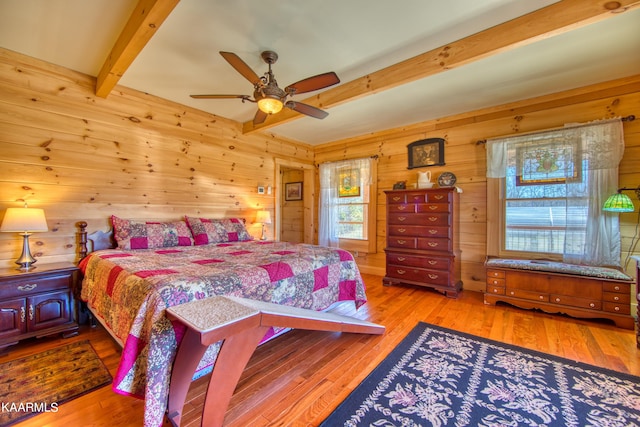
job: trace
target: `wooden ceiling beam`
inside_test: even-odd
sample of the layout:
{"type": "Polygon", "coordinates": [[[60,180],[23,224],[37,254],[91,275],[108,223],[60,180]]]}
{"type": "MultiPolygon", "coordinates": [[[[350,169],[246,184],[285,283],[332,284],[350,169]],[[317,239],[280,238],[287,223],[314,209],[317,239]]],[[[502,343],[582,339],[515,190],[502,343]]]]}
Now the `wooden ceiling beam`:
{"type": "Polygon", "coordinates": [[[118,83],[124,73],[178,3],[180,0],[139,0],[137,5],[103,65],[97,77],[95,95],[105,98],[118,83]]]}
{"type": "MultiPolygon", "coordinates": [[[[551,5],[435,49],[340,85],[308,98],[300,102],[324,109],[331,108],[350,101],[446,71],[481,59],[585,26],[592,23],[606,19],[624,11],[638,6],[638,0],[609,1],[605,0],[562,0],[551,5]]],[[[304,116],[286,108],[276,115],[269,116],[262,124],[254,125],[252,121],[243,122],[243,134],[262,130],[294,120],[304,116]]]]}

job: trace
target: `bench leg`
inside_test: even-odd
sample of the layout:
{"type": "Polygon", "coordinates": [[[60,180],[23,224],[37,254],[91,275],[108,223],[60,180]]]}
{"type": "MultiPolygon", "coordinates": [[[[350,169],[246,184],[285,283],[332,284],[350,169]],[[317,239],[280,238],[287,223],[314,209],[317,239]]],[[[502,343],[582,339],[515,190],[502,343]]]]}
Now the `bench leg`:
{"type": "Polygon", "coordinates": [[[239,379],[251,356],[268,330],[268,327],[260,326],[226,338],[223,343],[216,360],[206,394],[201,426],[212,427],[222,426],[225,414],[239,379]]]}

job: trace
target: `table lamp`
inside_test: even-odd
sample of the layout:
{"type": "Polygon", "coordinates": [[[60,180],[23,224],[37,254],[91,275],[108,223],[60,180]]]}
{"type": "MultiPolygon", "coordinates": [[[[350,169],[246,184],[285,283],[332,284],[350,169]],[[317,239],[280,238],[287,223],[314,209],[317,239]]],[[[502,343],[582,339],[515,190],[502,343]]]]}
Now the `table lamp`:
{"type": "Polygon", "coordinates": [[[16,232],[23,236],[23,247],[21,256],[15,262],[19,267],[20,270],[29,270],[36,261],[30,253],[29,238],[32,232],[41,232],[48,231],[48,228],[43,209],[27,208],[26,202],[24,208],[7,208],[4,218],[0,227],[0,232],[16,232]]]}
{"type": "Polygon", "coordinates": [[[271,219],[270,212],[265,210],[262,210],[257,212],[256,221],[256,223],[261,223],[262,225],[262,235],[260,240],[265,240],[267,239],[265,229],[265,224],[271,224],[271,219]]]}

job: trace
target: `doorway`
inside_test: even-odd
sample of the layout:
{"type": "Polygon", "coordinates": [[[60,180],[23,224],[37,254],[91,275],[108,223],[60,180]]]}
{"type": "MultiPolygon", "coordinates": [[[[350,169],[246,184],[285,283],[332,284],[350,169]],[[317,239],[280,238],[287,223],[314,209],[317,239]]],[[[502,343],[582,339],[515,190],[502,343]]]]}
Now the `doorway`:
{"type": "Polygon", "coordinates": [[[279,159],[276,159],[275,172],[276,177],[275,182],[275,221],[274,238],[279,241],[289,241],[297,243],[313,243],[314,230],[316,213],[314,207],[315,193],[314,189],[315,175],[315,169],[313,165],[279,159]],[[297,191],[298,187],[302,191],[299,198],[297,191]],[[291,190],[287,198],[286,190],[291,190]]]}

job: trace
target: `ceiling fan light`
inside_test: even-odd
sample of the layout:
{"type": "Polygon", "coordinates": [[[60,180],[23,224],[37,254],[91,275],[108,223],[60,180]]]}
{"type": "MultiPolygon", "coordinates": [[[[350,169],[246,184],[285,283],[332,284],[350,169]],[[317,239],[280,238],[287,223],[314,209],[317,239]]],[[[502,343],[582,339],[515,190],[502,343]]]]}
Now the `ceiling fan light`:
{"type": "Polygon", "coordinates": [[[268,97],[264,97],[257,101],[258,107],[260,110],[268,114],[275,114],[281,111],[283,107],[283,103],[280,99],[268,97]]]}

